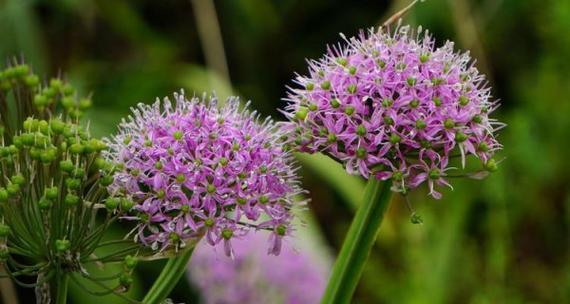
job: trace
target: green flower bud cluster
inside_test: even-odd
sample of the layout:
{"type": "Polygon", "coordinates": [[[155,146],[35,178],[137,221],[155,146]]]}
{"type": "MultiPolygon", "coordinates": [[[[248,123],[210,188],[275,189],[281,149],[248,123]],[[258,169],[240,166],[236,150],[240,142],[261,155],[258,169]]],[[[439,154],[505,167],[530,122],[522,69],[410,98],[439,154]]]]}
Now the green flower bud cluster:
{"type": "MultiPolygon", "coordinates": [[[[0,181],[0,263],[8,263],[13,259],[21,262],[4,268],[9,271],[34,275],[53,273],[57,269],[78,270],[93,257],[109,224],[134,207],[134,202],[120,193],[114,193],[109,198],[108,187],[113,181],[115,165],[105,160],[101,154],[107,147],[103,141],[92,137],[79,120],[83,113],[91,104],[90,99],[79,99],[75,89],[64,80],[57,78],[44,82],[31,72],[31,68],[24,64],[15,64],[0,72],[0,104],[5,106],[0,108],[0,165],[2,177],[0,181]],[[10,255],[19,256],[9,260],[10,255]]],[[[121,285],[126,291],[132,282],[131,274],[137,259],[128,256],[136,251],[123,251],[118,256],[125,259],[125,271],[119,279],[121,285]]]]}

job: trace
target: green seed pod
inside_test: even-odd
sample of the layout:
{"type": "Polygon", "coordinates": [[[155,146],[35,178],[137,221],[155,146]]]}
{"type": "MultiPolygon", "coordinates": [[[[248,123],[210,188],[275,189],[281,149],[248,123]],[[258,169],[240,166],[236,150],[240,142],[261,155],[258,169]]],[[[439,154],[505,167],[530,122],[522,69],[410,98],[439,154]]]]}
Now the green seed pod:
{"type": "Polygon", "coordinates": [[[4,247],[5,248],[0,248],[0,260],[4,261],[9,257],[9,253],[8,249],[4,247]]]}
{"type": "Polygon", "coordinates": [[[35,160],[41,160],[41,154],[43,150],[35,147],[32,147],[30,150],[30,157],[35,160]]]}
{"type": "Polygon", "coordinates": [[[52,200],[51,200],[44,196],[45,197],[40,198],[40,200],[38,202],[38,207],[42,210],[46,210],[50,208],[52,204],[52,200]]]}
{"type": "Polygon", "coordinates": [[[69,178],[65,179],[66,188],[74,190],[79,190],[81,186],[81,181],[78,179],[72,178],[69,178]]]}
{"type": "Polygon", "coordinates": [[[85,98],[84,98],[79,101],[79,109],[81,110],[85,110],[91,107],[92,106],[92,102],[91,99],[85,98]]]}
{"type": "Polygon", "coordinates": [[[65,84],[63,87],[62,91],[65,96],[72,96],[75,92],[74,88],[69,84],[65,84]]]}
{"type": "Polygon", "coordinates": [[[7,185],[6,189],[10,197],[12,197],[16,195],[20,192],[21,189],[19,185],[11,183],[7,185]]]}
{"type": "Polygon", "coordinates": [[[490,172],[494,172],[498,170],[498,166],[497,162],[493,159],[489,159],[485,165],[485,169],[490,172]]]}
{"type": "Polygon", "coordinates": [[[39,131],[43,134],[46,135],[50,134],[49,133],[49,124],[46,120],[42,120],[38,122],[39,131]]]}
{"type": "Polygon", "coordinates": [[[133,201],[126,198],[122,198],[120,203],[121,209],[125,211],[129,211],[134,207],[134,203],[133,201]]]}
{"type": "Polygon", "coordinates": [[[100,178],[99,182],[101,186],[106,187],[112,184],[114,180],[113,176],[111,175],[105,175],[100,178]]]}
{"type": "Polygon", "coordinates": [[[0,188],[0,203],[4,203],[8,202],[9,197],[9,193],[8,192],[5,188],[1,187],[0,188]]]}
{"type": "Polygon", "coordinates": [[[33,75],[29,75],[24,78],[24,82],[29,88],[33,88],[39,85],[39,81],[40,81],[38,76],[31,74],[33,75]]]}
{"type": "Polygon", "coordinates": [[[422,224],[423,222],[423,221],[422,217],[414,212],[412,214],[410,218],[411,223],[414,224],[422,224]]]}
{"type": "Polygon", "coordinates": [[[85,146],[85,152],[88,153],[100,152],[106,148],[106,146],[102,141],[95,139],[90,139],[85,146]]]}
{"type": "Polygon", "coordinates": [[[135,268],[138,263],[138,259],[137,258],[130,255],[127,255],[124,259],[124,265],[126,269],[131,270],[135,268]]]}
{"type": "Polygon", "coordinates": [[[10,145],[8,148],[9,153],[12,155],[14,155],[18,154],[19,150],[15,145],[10,145]]]}
{"type": "Polygon", "coordinates": [[[0,223],[0,237],[5,237],[9,235],[11,231],[10,227],[8,225],[0,223]]]}
{"type": "Polygon", "coordinates": [[[64,97],[61,101],[62,106],[66,109],[68,110],[74,107],[76,103],[75,104],[75,99],[72,97],[64,97]]]}
{"type": "Polygon", "coordinates": [[[119,205],[121,201],[119,198],[114,197],[110,197],[105,200],[105,205],[107,209],[111,210],[115,210],[119,205]]]}
{"type": "Polygon", "coordinates": [[[56,240],[55,243],[55,247],[56,251],[61,252],[59,253],[67,251],[70,247],[70,241],[68,240],[56,240]]]}
{"type": "Polygon", "coordinates": [[[11,182],[13,183],[21,186],[25,184],[26,181],[24,177],[21,173],[18,173],[18,174],[11,177],[11,182]]]}
{"type": "Polygon", "coordinates": [[[35,96],[33,102],[36,107],[38,107],[38,108],[47,106],[49,103],[49,98],[45,95],[43,95],[39,94],[35,96]]]}
{"type": "Polygon", "coordinates": [[[69,151],[73,154],[80,154],[84,152],[85,151],[85,147],[79,143],[74,143],[69,147],[69,151]]]}
{"type": "Polygon", "coordinates": [[[14,136],[13,139],[13,143],[16,147],[21,148],[24,146],[23,141],[21,137],[22,136],[14,136]]]}
{"type": "Polygon", "coordinates": [[[35,144],[35,138],[34,134],[30,133],[24,133],[21,135],[22,141],[22,143],[26,146],[31,146],[35,144]]]}
{"type": "Polygon", "coordinates": [[[69,116],[74,119],[79,119],[83,116],[83,112],[78,109],[74,109],[69,111],[69,116]]]}
{"type": "Polygon", "coordinates": [[[23,123],[23,127],[25,131],[30,132],[35,131],[35,130],[37,127],[37,121],[31,117],[28,117],[23,123]]]}
{"type": "Polygon", "coordinates": [[[0,157],[6,157],[10,155],[10,152],[8,147],[0,147],[0,157]]]}
{"type": "Polygon", "coordinates": [[[41,152],[40,157],[41,162],[47,165],[51,163],[57,159],[57,149],[55,148],[50,148],[46,150],[41,152]]]}
{"type": "Polygon", "coordinates": [[[85,171],[81,168],[75,168],[72,175],[76,178],[79,179],[83,179],[85,176],[85,171]]]}
{"type": "Polygon", "coordinates": [[[50,127],[52,132],[56,134],[60,134],[63,133],[65,127],[65,123],[59,119],[51,119],[49,122],[50,127]]]}
{"type": "Polygon", "coordinates": [[[48,199],[52,200],[56,200],[58,197],[58,192],[59,194],[58,187],[54,186],[54,187],[45,188],[44,193],[45,197],[48,199]]]}
{"type": "Polygon", "coordinates": [[[80,198],[76,195],[69,193],[65,196],[64,203],[69,206],[74,206],[80,203],[80,198]]]}
{"type": "Polygon", "coordinates": [[[6,236],[10,235],[10,230],[11,232],[10,226],[9,226],[5,224],[0,224],[0,237],[8,237],[6,236]]]}
{"type": "Polygon", "coordinates": [[[60,79],[55,78],[51,79],[49,84],[50,88],[52,88],[58,91],[62,89],[63,85],[63,83],[61,79],[60,79]]]}
{"type": "Polygon", "coordinates": [[[20,64],[22,65],[15,66],[14,69],[14,76],[19,77],[23,77],[29,74],[30,70],[29,66],[26,64],[20,64]]]}
{"type": "Polygon", "coordinates": [[[124,273],[120,276],[119,281],[122,287],[129,289],[128,288],[132,285],[133,281],[132,277],[131,275],[127,273],[124,273]]]}
{"type": "Polygon", "coordinates": [[[69,173],[73,172],[73,171],[75,167],[72,161],[70,160],[62,160],[64,161],[60,161],[60,169],[65,172],[69,173]]]}

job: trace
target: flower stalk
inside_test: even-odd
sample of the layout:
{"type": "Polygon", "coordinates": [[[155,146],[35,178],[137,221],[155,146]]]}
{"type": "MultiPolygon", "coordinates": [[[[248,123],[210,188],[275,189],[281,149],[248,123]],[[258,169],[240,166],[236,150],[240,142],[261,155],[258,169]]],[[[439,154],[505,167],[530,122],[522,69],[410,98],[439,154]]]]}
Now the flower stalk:
{"type": "Polygon", "coordinates": [[[67,302],[67,295],[69,276],[65,273],[61,273],[57,275],[55,281],[54,279],[56,295],[55,296],[55,303],[58,304],[66,304],[67,302]]]}
{"type": "Polygon", "coordinates": [[[170,293],[174,288],[184,273],[191,258],[195,246],[185,250],[179,255],[169,259],[158,277],[151,288],[143,299],[142,303],[149,304],[157,304],[162,302],[170,293]]]}
{"type": "Polygon", "coordinates": [[[335,263],[324,295],[321,302],[323,304],[328,304],[349,303],[355,290],[372,246],[375,241],[377,233],[389,204],[391,196],[391,179],[383,182],[371,177],[367,184],[362,203],[357,212],[352,222],[338,257],[335,263]]]}

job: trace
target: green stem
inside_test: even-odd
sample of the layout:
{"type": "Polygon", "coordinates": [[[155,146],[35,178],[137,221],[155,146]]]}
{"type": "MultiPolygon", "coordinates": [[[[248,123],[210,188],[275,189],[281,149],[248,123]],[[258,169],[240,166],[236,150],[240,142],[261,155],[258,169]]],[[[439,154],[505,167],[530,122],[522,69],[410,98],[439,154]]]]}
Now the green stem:
{"type": "Polygon", "coordinates": [[[381,182],[371,177],[367,184],[362,202],[353,220],[334,266],[324,295],[321,302],[323,304],[339,304],[350,303],[353,294],[356,288],[370,251],[375,239],[391,197],[391,181],[381,182]]]}
{"type": "Polygon", "coordinates": [[[156,281],[143,299],[142,303],[147,304],[156,304],[160,303],[168,296],[184,273],[187,267],[187,265],[192,255],[194,248],[191,248],[186,250],[179,256],[169,259],[156,281]]]}
{"type": "Polygon", "coordinates": [[[56,290],[55,299],[55,304],[66,304],[67,300],[67,295],[69,276],[65,273],[61,273],[57,275],[56,276],[55,281],[56,287],[55,285],[56,290]]]}

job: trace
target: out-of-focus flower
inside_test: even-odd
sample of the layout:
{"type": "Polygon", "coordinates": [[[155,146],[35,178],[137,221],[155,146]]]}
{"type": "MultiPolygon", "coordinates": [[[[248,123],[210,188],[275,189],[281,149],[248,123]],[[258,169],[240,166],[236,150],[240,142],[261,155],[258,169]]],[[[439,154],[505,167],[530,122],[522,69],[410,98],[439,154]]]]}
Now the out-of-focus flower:
{"type": "Polygon", "coordinates": [[[307,247],[300,254],[286,244],[279,258],[265,254],[259,249],[264,246],[267,236],[263,233],[259,232],[249,235],[243,239],[237,240],[233,244],[237,254],[236,259],[231,259],[219,254],[209,246],[198,245],[190,264],[188,273],[191,282],[198,287],[202,297],[202,303],[212,304],[217,303],[232,304],[244,303],[307,304],[318,303],[325,287],[328,270],[327,259],[317,259],[307,247]]]}
{"type": "MultiPolygon", "coordinates": [[[[350,174],[358,174],[366,178],[372,175],[379,179],[393,179],[393,191],[405,193],[423,183],[428,183],[433,198],[440,198],[441,194],[435,190],[435,185],[451,185],[446,181],[452,157],[460,159],[463,168],[468,155],[473,155],[481,160],[484,172],[496,170],[496,163],[491,156],[502,147],[495,138],[494,132],[503,125],[488,116],[498,107],[498,103],[492,99],[484,77],[476,68],[468,53],[455,53],[453,42],[446,42],[442,47],[436,48],[434,39],[420,28],[415,33],[407,26],[397,29],[393,35],[382,28],[346,40],[348,46],[330,48],[327,54],[317,61],[309,61],[309,76],[297,76],[296,83],[303,88],[290,88],[286,115],[292,120],[290,127],[295,146],[301,151],[312,153],[321,151],[343,163],[350,174]]],[[[485,174],[466,174],[467,176],[480,177],[485,174]]]]}
{"type": "Polygon", "coordinates": [[[292,209],[297,205],[292,197],[301,192],[290,153],[285,151],[280,143],[281,132],[269,118],[259,123],[257,112],[249,112],[246,107],[240,111],[238,98],[229,98],[223,107],[218,108],[216,99],[196,98],[186,99],[183,93],[175,95],[174,105],[166,98],[151,105],[140,104],[133,112],[134,116],[120,124],[118,134],[109,142],[112,152],[107,156],[123,166],[115,176],[111,192],[120,194],[135,202],[130,219],[138,221],[135,239],[156,250],[184,247],[188,240],[198,241],[204,234],[209,244],[223,243],[226,254],[232,255],[231,239],[246,234],[251,228],[272,230],[272,241],[269,251],[273,254],[279,254],[282,238],[291,232],[292,209]]]}

